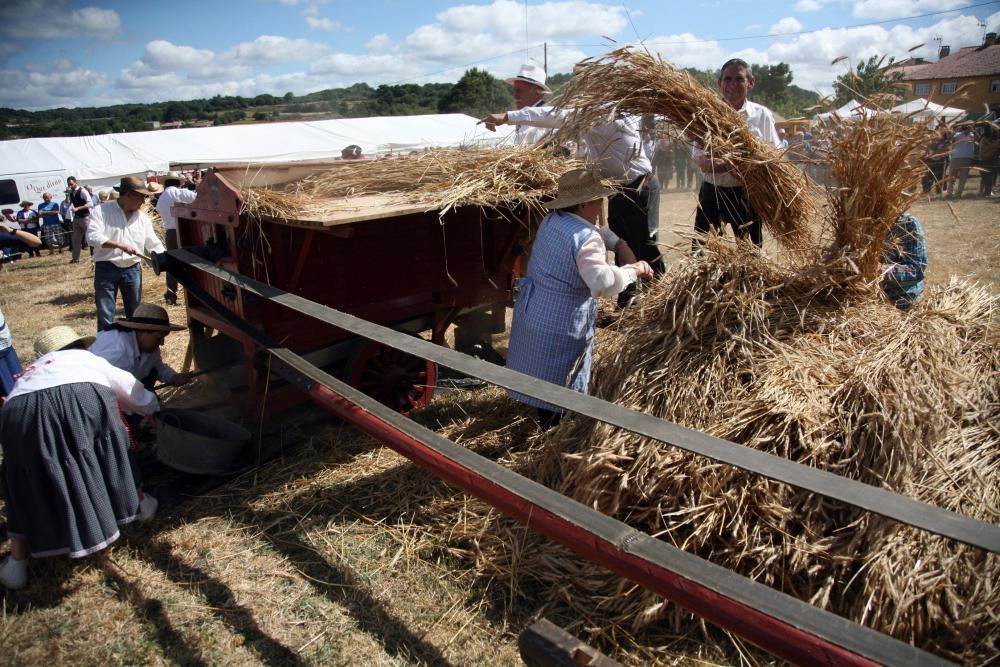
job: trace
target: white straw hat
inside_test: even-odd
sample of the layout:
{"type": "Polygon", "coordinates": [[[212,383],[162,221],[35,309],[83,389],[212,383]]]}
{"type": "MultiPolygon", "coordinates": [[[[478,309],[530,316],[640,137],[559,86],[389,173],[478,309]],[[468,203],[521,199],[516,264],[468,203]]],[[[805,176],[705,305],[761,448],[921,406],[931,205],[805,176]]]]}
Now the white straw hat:
{"type": "Polygon", "coordinates": [[[37,358],[54,351],[61,350],[79,341],[83,342],[84,347],[89,347],[95,340],[95,336],[82,336],[76,333],[72,327],[60,325],[48,329],[42,332],[34,342],[33,347],[37,358]]]}
{"type": "Polygon", "coordinates": [[[553,92],[545,85],[546,79],[546,74],[543,68],[533,64],[523,64],[520,69],[517,76],[507,79],[506,82],[511,85],[516,81],[520,80],[535,85],[547,93],[553,92]]]}
{"type": "Polygon", "coordinates": [[[582,169],[567,171],[559,179],[557,198],[545,204],[546,209],[552,210],[568,208],[583,203],[610,196],[616,192],[613,188],[606,186],[596,174],[582,169]]]}

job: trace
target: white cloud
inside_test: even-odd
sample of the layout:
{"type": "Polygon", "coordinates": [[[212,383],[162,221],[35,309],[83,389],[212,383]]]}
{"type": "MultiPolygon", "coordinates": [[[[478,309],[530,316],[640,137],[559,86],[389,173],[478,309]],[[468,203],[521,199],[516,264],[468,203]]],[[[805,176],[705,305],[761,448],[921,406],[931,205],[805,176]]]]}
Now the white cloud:
{"type": "Polygon", "coordinates": [[[823,0],[798,0],[794,6],[795,11],[803,13],[820,11],[823,7],[825,3],[823,0]]]}
{"type": "Polygon", "coordinates": [[[855,0],[853,4],[852,16],[859,18],[872,19],[886,19],[906,17],[929,13],[963,8],[970,4],[970,0],[855,0]]]}
{"type": "Polygon", "coordinates": [[[146,45],[142,61],[150,67],[158,69],[186,69],[195,68],[214,61],[215,55],[211,50],[197,49],[189,46],[177,45],[164,40],[154,40],[146,45]]]}
{"type": "Polygon", "coordinates": [[[386,50],[394,44],[387,33],[381,33],[372,37],[366,44],[366,48],[370,51],[378,52],[386,50]]]}
{"type": "Polygon", "coordinates": [[[783,17],[769,29],[769,34],[781,34],[796,33],[801,31],[803,27],[799,21],[793,17],[783,17]]]}
{"type": "Polygon", "coordinates": [[[328,18],[318,18],[311,16],[306,16],[306,21],[310,29],[314,31],[324,31],[328,32],[335,31],[342,32],[347,30],[340,22],[332,20],[328,18]]]}
{"type": "Polygon", "coordinates": [[[34,72],[18,70],[0,70],[0,88],[3,92],[3,106],[37,109],[43,108],[80,106],[80,100],[87,99],[95,89],[104,89],[107,85],[107,78],[105,74],[85,69],[65,69],[55,72],[34,72]]]}
{"type": "Polygon", "coordinates": [[[251,42],[243,42],[219,56],[224,59],[246,65],[274,64],[310,60],[328,53],[330,48],[323,44],[303,39],[294,39],[280,36],[268,35],[261,35],[251,42]]]}
{"type": "Polygon", "coordinates": [[[118,34],[121,28],[121,19],[116,11],[90,6],[74,9],[68,0],[32,0],[19,2],[6,2],[0,5],[0,33],[18,42],[36,42],[40,38],[64,38],[73,34],[83,34],[92,39],[107,39],[118,34]]]}

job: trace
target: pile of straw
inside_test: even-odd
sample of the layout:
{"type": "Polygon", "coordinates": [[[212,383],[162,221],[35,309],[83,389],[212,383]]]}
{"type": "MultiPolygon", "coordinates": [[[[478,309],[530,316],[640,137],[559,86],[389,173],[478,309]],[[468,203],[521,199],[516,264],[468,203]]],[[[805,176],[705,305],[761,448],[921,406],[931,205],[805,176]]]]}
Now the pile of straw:
{"type": "MultiPolygon", "coordinates": [[[[879,288],[880,261],[890,226],[912,201],[921,173],[918,160],[924,132],[892,119],[874,118],[838,129],[829,160],[838,183],[825,208],[793,209],[765,159],[760,161],[754,206],[784,219],[784,229],[813,228],[812,240],[777,262],[747,246],[709,236],[702,254],[672,268],[599,341],[590,392],[603,399],[786,458],[996,523],[1000,515],[1000,300],[982,289],[959,281],[930,290],[922,303],[905,313],[886,303],[879,288]]],[[[774,588],[941,655],[974,663],[1000,655],[1000,558],[581,417],[569,417],[531,449],[509,458],[513,468],[610,516],[774,588]]],[[[553,601],[572,608],[593,638],[631,650],[636,661],[668,657],[653,647],[694,626],[688,613],[478,506],[468,506],[449,527],[453,554],[472,560],[482,576],[504,580],[512,591],[530,591],[538,581],[553,601]]],[[[616,113],[665,113],[717,152],[725,152],[745,177],[755,171],[755,142],[719,136],[704,111],[710,102],[662,92],[671,86],[684,92],[683,74],[643,54],[621,51],[586,69],[569,93],[582,129],[595,106],[614,102],[616,113]]]]}
{"type": "Polygon", "coordinates": [[[581,167],[579,162],[556,157],[547,152],[516,148],[435,150],[402,157],[367,161],[346,162],[291,184],[280,190],[249,188],[244,191],[244,209],[254,214],[289,219],[317,219],[326,211],[335,211],[351,204],[345,198],[374,194],[385,195],[384,204],[415,204],[443,212],[457,206],[472,205],[494,208],[521,203],[539,211],[542,202],[556,191],[559,177],[566,171],[581,167]]]}
{"type": "Polygon", "coordinates": [[[784,247],[794,250],[810,245],[809,226],[816,215],[820,203],[803,173],[783,157],[780,151],[762,141],[751,132],[737,111],[686,73],[644,51],[622,48],[587,64],[565,85],[556,107],[572,111],[558,133],[565,138],[584,136],[589,129],[615,118],[652,114],[666,118],[709,155],[722,163],[745,184],[751,205],[761,217],[767,229],[784,247]]]}
{"type": "MultiPolygon", "coordinates": [[[[705,255],[679,266],[651,288],[638,312],[628,313],[600,344],[591,393],[604,399],[802,463],[921,499],[981,519],[996,523],[1000,509],[1000,336],[995,326],[1000,302],[980,289],[958,282],[933,292],[915,311],[904,313],[882,302],[875,292],[844,294],[815,281],[816,272],[795,272],[712,237],[705,255]]],[[[977,662],[1000,652],[1000,558],[913,530],[858,510],[585,418],[573,417],[545,436],[544,444],[510,461],[517,470],[583,503],[689,551],[811,603],[945,656],[977,662]]],[[[468,508],[449,528],[457,554],[473,560],[482,575],[509,581],[512,588],[542,581],[553,600],[573,608],[608,644],[656,646],[661,636],[693,629],[689,615],[647,592],[481,508],[468,508]]]]}

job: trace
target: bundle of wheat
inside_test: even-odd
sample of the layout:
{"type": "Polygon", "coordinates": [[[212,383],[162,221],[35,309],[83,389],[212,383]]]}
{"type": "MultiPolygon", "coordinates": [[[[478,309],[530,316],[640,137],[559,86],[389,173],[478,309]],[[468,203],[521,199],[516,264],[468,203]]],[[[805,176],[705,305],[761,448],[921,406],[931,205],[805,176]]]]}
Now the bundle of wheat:
{"type": "Polygon", "coordinates": [[[325,212],[336,211],[350,205],[349,197],[376,194],[386,195],[385,204],[402,203],[424,205],[429,210],[447,211],[456,206],[473,205],[491,208],[519,203],[535,209],[556,190],[559,177],[566,171],[581,167],[579,162],[557,157],[545,151],[516,148],[437,150],[389,159],[345,162],[290,184],[281,190],[250,188],[244,190],[244,210],[257,215],[265,215],[286,219],[320,219],[325,212]]]}
{"type": "Polygon", "coordinates": [[[816,193],[802,172],[784,158],[780,151],[762,141],[752,133],[737,111],[686,73],[643,51],[623,47],[582,67],[565,86],[556,107],[571,111],[559,131],[561,137],[584,136],[590,128],[607,122],[612,118],[653,114],[667,119],[707,153],[722,163],[745,184],[748,198],[768,230],[784,247],[795,250],[811,245],[808,231],[817,214],[819,203],[816,193]]]}

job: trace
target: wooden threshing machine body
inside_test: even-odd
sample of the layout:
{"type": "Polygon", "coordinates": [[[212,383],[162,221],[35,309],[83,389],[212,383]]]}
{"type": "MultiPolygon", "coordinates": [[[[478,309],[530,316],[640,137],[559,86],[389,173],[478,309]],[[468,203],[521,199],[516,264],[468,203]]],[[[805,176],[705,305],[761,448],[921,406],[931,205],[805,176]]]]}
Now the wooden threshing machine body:
{"type": "MultiPolygon", "coordinates": [[[[505,307],[509,304],[517,260],[534,221],[526,210],[489,210],[473,206],[458,207],[443,213],[417,205],[392,203],[382,196],[355,197],[332,201],[336,212],[313,220],[288,220],[245,213],[241,188],[245,184],[276,187],[320,170],[338,168],[334,162],[322,164],[218,167],[200,182],[194,203],[175,205],[179,246],[211,259],[224,268],[363,319],[416,334],[428,334],[441,344],[448,325],[465,322],[487,333],[503,332],[505,307]]],[[[306,356],[320,367],[334,367],[347,381],[400,410],[423,404],[430,398],[436,376],[435,365],[374,344],[357,340],[340,330],[304,317],[205,274],[198,274],[195,282],[230,313],[266,332],[279,345],[306,356]]],[[[186,307],[195,347],[216,331],[243,345],[250,395],[259,398],[265,390],[264,370],[251,362],[254,345],[189,292],[186,307]]],[[[277,409],[302,400],[300,393],[277,391],[268,396],[268,407],[277,409]]]]}

